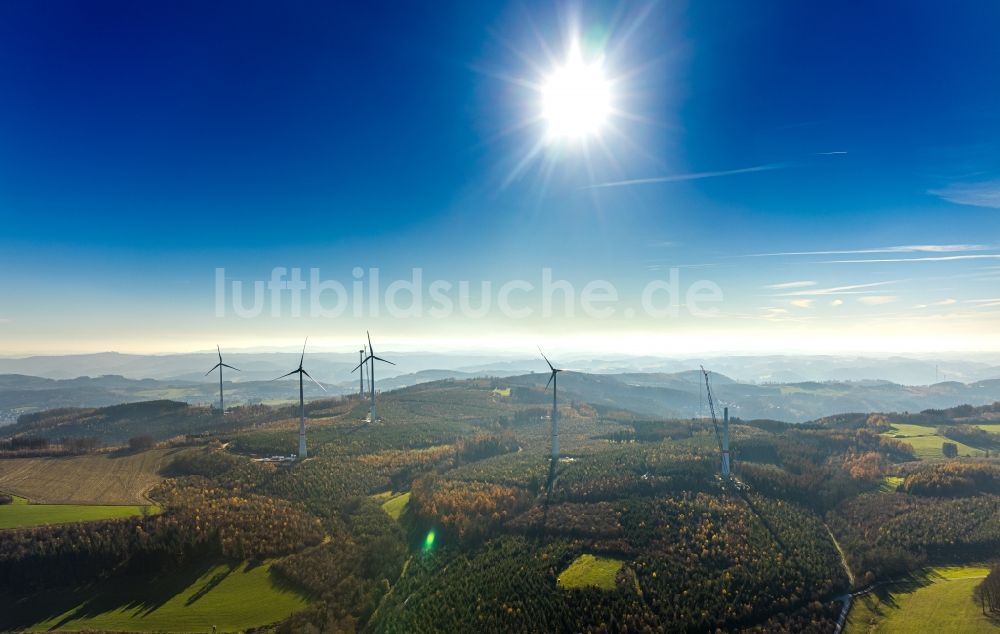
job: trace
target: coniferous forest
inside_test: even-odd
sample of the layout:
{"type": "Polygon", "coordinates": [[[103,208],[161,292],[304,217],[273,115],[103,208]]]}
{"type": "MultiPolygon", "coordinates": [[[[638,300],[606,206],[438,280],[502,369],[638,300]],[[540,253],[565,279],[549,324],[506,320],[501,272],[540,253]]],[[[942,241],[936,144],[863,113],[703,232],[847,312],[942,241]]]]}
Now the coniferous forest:
{"type": "MultiPolygon", "coordinates": [[[[655,421],[575,403],[560,409],[565,454],[554,467],[544,451],[547,421],[528,397],[498,397],[496,379],[421,385],[385,395],[386,420],[374,425],[360,419],[365,405],[355,397],[313,408],[309,421],[310,458],[292,462],[261,459],[286,453],[296,434],[277,411],[250,429],[188,436],[131,451],[157,451],[173,446],[150,495],[160,511],[130,518],[8,530],[0,538],[0,589],[12,601],[57,588],[77,588],[183,569],[203,560],[267,564],[273,582],[309,597],[305,608],[269,626],[279,632],[318,631],[423,632],[443,631],[608,632],[643,631],[832,632],[847,594],[920,570],[927,565],[992,561],[1000,544],[1000,466],[994,460],[916,460],[911,446],[880,431],[886,424],[882,416],[840,417],[802,425],[732,420],[734,477],[721,479],[713,430],[707,421],[655,421]],[[604,582],[572,582],[565,574],[583,554],[613,562],[604,582]],[[394,513],[388,501],[405,495],[394,513]]],[[[983,602],[992,600],[992,578],[982,583],[983,602]]]]}

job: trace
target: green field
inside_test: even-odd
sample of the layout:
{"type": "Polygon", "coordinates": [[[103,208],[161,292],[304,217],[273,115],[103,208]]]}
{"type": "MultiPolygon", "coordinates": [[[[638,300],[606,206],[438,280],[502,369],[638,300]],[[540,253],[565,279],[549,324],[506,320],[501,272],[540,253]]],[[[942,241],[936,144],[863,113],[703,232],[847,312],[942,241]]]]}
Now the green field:
{"type": "Polygon", "coordinates": [[[31,504],[25,498],[14,496],[14,503],[0,506],[0,530],[44,525],[119,518],[140,515],[144,512],[159,512],[159,508],[155,506],[123,505],[93,505],[31,504]]]}
{"type": "Polygon", "coordinates": [[[0,601],[10,608],[0,615],[0,629],[71,631],[84,629],[126,631],[211,632],[214,625],[220,632],[235,631],[275,622],[306,606],[307,597],[292,589],[282,587],[272,579],[267,564],[250,568],[246,565],[207,564],[196,569],[154,577],[144,577],[139,581],[123,579],[71,591],[48,592],[12,603],[0,596],[0,601]]]}
{"type": "Polygon", "coordinates": [[[895,492],[902,485],[905,480],[905,477],[895,476],[885,476],[883,483],[880,487],[880,490],[884,492],[895,492]]]}
{"type": "Polygon", "coordinates": [[[990,619],[982,614],[979,602],[974,599],[974,591],[989,569],[978,567],[931,568],[921,580],[891,586],[888,591],[867,594],[854,600],[844,631],[848,634],[904,634],[930,632],[947,632],[951,634],[983,634],[1000,632],[1000,621],[990,619]]]}
{"type": "Polygon", "coordinates": [[[612,590],[616,588],[615,578],[624,563],[620,560],[596,556],[589,554],[583,554],[573,561],[558,577],[558,584],[565,588],[595,587],[607,590],[612,590]]]}
{"type": "MultiPolygon", "coordinates": [[[[942,447],[943,442],[952,442],[956,444],[959,456],[986,456],[984,451],[970,446],[963,443],[945,438],[937,434],[937,428],[919,425],[899,423],[893,423],[890,431],[884,433],[885,436],[896,438],[913,446],[916,456],[922,459],[934,459],[943,458],[942,447]]],[[[990,425],[979,425],[979,427],[993,427],[990,425]]]]}
{"type": "Polygon", "coordinates": [[[402,513],[410,499],[410,492],[406,492],[398,495],[390,495],[381,505],[383,509],[388,514],[395,520],[399,520],[402,513]]]}

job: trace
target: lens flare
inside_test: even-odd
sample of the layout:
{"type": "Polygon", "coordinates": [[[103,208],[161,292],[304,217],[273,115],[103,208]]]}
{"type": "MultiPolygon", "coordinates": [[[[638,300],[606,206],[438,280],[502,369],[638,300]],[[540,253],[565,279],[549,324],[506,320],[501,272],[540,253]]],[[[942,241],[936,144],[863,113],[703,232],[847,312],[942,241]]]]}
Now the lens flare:
{"type": "Polygon", "coordinates": [[[435,530],[431,529],[428,533],[425,539],[423,547],[424,552],[429,552],[433,547],[436,537],[435,530]]]}

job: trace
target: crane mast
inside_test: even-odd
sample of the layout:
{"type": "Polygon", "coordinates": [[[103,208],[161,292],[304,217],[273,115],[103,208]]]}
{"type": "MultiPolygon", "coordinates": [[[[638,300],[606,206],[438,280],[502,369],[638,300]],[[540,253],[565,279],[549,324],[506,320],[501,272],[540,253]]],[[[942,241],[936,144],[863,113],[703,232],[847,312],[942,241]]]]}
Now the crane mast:
{"type": "Polygon", "coordinates": [[[720,433],[719,425],[714,405],[714,400],[709,379],[709,374],[702,365],[701,370],[704,377],[708,402],[713,426],[720,453],[722,477],[729,480],[730,474],[730,463],[728,429],[728,408],[725,409],[725,426],[724,433],[720,433]]]}

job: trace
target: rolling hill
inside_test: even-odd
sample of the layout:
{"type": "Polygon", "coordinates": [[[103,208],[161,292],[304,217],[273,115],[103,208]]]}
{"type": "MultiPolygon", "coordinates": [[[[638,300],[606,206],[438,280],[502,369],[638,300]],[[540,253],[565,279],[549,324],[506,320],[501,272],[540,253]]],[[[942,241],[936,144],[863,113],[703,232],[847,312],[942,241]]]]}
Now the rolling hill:
{"type": "MultiPolygon", "coordinates": [[[[963,404],[982,405],[1000,400],[1000,379],[963,383],[952,381],[922,386],[908,386],[885,381],[815,381],[773,384],[742,383],[719,373],[712,373],[713,389],[722,403],[729,406],[733,415],[744,419],[767,418],[797,423],[835,414],[853,412],[911,412],[952,407],[963,404]]],[[[209,378],[200,382],[127,379],[121,376],[84,377],[60,380],[18,375],[0,375],[0,422],[13,423],[21,414],[63,407],[92,408],[137,401],[170,400],[206,405],[217,403],[219,385],[209,378]]],[[[687,418],[708,415],[701,372],[593,374],[567,371],[560,378],[559,389],[564,396],[601,406],[632,411],[646,416],[687,418]]],[[[228,404],[291,402],[297,394],[292,381],[253,381],[227,382],[225,387],[228,404]]],[[[380,379],[377,387],[385,392],[427,383],[471,380],[476,374],[451,370],[425,370],[380,379]]],[[[306,400],[324,399],[334,395],[356,393],[356,379],[338,384],[327,384],[326,394],[314,386],[306,385],[306,400]]],[[[508,385],[524,387],[544,386],[545,373],[510,375],[500,372],[494,375],[508,385]]]]}

